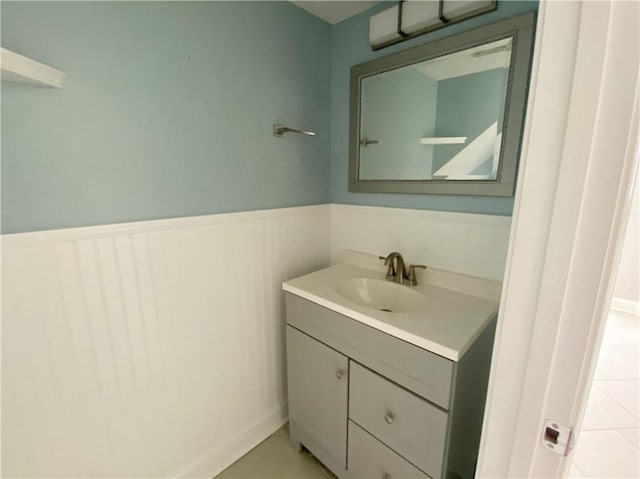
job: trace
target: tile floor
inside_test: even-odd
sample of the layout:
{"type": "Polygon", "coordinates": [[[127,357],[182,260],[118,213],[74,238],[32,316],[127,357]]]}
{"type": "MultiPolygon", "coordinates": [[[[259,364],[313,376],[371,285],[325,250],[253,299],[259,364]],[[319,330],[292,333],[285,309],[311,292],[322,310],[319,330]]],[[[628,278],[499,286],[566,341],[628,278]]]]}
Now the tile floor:
{"type": "Polygon", "coordinates": [[[323,466],[315,457],[305,450],[300,454],[289,444],[287,427],[286,425],[260,444],[221,473],[214,479],[337,479],[334,475],[323,466]]]}
{"type": "Polygon", "coordinates": [[[640,478],[640,472],[640,353],[640,319],[630,314],[612,311],[607,322],[601,350],[588,403],[573,459],[569,478],[640,478]]]}

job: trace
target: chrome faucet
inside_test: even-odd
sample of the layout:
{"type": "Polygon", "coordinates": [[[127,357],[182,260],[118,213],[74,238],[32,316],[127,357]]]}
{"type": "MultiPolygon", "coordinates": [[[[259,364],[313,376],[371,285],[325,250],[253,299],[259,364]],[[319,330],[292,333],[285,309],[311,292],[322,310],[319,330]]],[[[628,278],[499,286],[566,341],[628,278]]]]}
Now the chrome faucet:
{"type": "Polygon", "coordinates": [[[417,268],[426,269],[426,265],[411,265],[407,271],[407,269],[402,255],[398,252],[392,252],[385,257],[380,256],[379,259],[384,260],[385,266],[388,266],[386,276],[387,280],[402,284],[406,281],[413,286],[417,285],[417,278],[415,270],[417,268]]]}
{"type": "Polygon", "coordinates": [[[385,257],[379,257],[379,259],[384,260],[384,265],[388,267],[386,275],[387,280],[401,283],[404,273],[405,266],[404,261],[400,253],[396,252],[392,252],[385,257]]]}

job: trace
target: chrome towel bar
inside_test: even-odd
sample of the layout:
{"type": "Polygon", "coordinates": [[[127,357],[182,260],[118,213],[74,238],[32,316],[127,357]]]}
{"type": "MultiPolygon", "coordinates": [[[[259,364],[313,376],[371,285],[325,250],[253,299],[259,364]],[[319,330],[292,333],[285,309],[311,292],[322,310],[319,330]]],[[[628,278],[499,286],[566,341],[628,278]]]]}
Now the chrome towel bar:
{"type": "Polygon", "coordinates": [[[276,137],[282,137],[284,133],[289,132],[296,133],[308,136],[314,136],[317,134],[313,131],[294,129],[290,128],[277,124],[273,124],[273,135],[276,137]]]}

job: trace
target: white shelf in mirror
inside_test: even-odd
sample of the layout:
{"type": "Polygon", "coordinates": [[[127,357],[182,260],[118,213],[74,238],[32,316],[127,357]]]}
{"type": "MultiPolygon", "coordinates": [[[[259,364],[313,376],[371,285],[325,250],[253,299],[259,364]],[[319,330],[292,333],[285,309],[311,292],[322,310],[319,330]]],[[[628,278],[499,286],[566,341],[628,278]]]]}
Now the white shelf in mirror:
{"type": "Polygon", "coordinates": [[[33,84],[35,85],[61,88],[65,73],[32,59],[14,52],[5,48],[1,48],[1,77],[3,81],[8,81],[33,84]]]}
{"type": "Polygon", "coordinates": [[[456,144],[461,144],[466,143],[467,137],[426,137],[424,138],[420,138],[420,144],[427,145],[435,145],[456,144]]]}

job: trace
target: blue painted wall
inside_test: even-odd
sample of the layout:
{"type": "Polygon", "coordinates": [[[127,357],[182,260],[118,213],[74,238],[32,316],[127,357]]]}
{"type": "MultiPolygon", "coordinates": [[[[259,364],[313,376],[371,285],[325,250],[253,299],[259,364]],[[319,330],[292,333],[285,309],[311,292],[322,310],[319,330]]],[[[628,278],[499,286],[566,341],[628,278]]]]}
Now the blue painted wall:
{"type": "Polygon", "coordinates": [[[2,46],[66,71],[65,88],[58,90],[2,82],[2,163],[1,167],[2,233],[8,233],[309,204],[325,203],[330,200],[329,185],[331,26],[287,2],[2,2],[2,46]],[[312,138],[290,135],[276,140],[271,131],[273,122],[316,130],[319,136],[312,138]]]}
{"type": "Polygon", "coordinates": [[[380,142],[360,150],[360,178],[369,180],[384,179],[423,179],[431,177],[433,148],[420,144],[418,138],[433,135],[436,124],[438,82],[412,68],[404,68],[365,78],[362,84],[362,100],[361,123],[362,135],[380,142]]]}
{"type": "MultiPolygon", "coordinates": [[[[457,145],[442,145],[435,150],[433,158],[433,171],[436,171],[465,148],[491,125],[497,121],[497,131],[501,132],[504,113],[505,95],[508,77],[508,68],[496,68],[489,70],[438,81],[438,99],[435,130],[435,137],[460,136],[468,137],[466,143],[457,145]]],[[[492,170],[492,159],[486,162],[486,167],[475,171],[474,174],[490,174],[492,170]]]]}
{"type": "Polygon", "coordinates": [[[512,199],[421,195],[350,194],[347,188],[348,154],[349,74],[352,65],[538,8],[536,1],[500,2],[497,11],[374,53],[368,43],[368,21],[371,14],[387,7],[383,4],[332,27],[288,2],[1,2],[2,45],[67,72],[63,90],[57,90],[2,82],[1,208],[1,232],[8,233],[332,202],[511,215],[512,199]],[[270,129],[275,122],[317,130],[315,139],[291,135],[277,140],[270,129]]]}
{"type": "Polygon", "coordinates": [[[369,18],[373,14],[390,7],[382,3],[356,16],[350,18],[334,26],[332,34],[333,52],[332,58],[331,159],[331,197],[333,202],[338,203],[411,208],[505,215],[511,215],[513,207],[513,198],[474,197],[437,195],[415,195],[348,193],[349,102],[350,70],[351,66],[394,53],[399,51],[517,15],[537,10],[538,1],[508,1],[500,0],[496,11],[450,26],[376,52],[372,51],[368,41],[369,18]]]}

